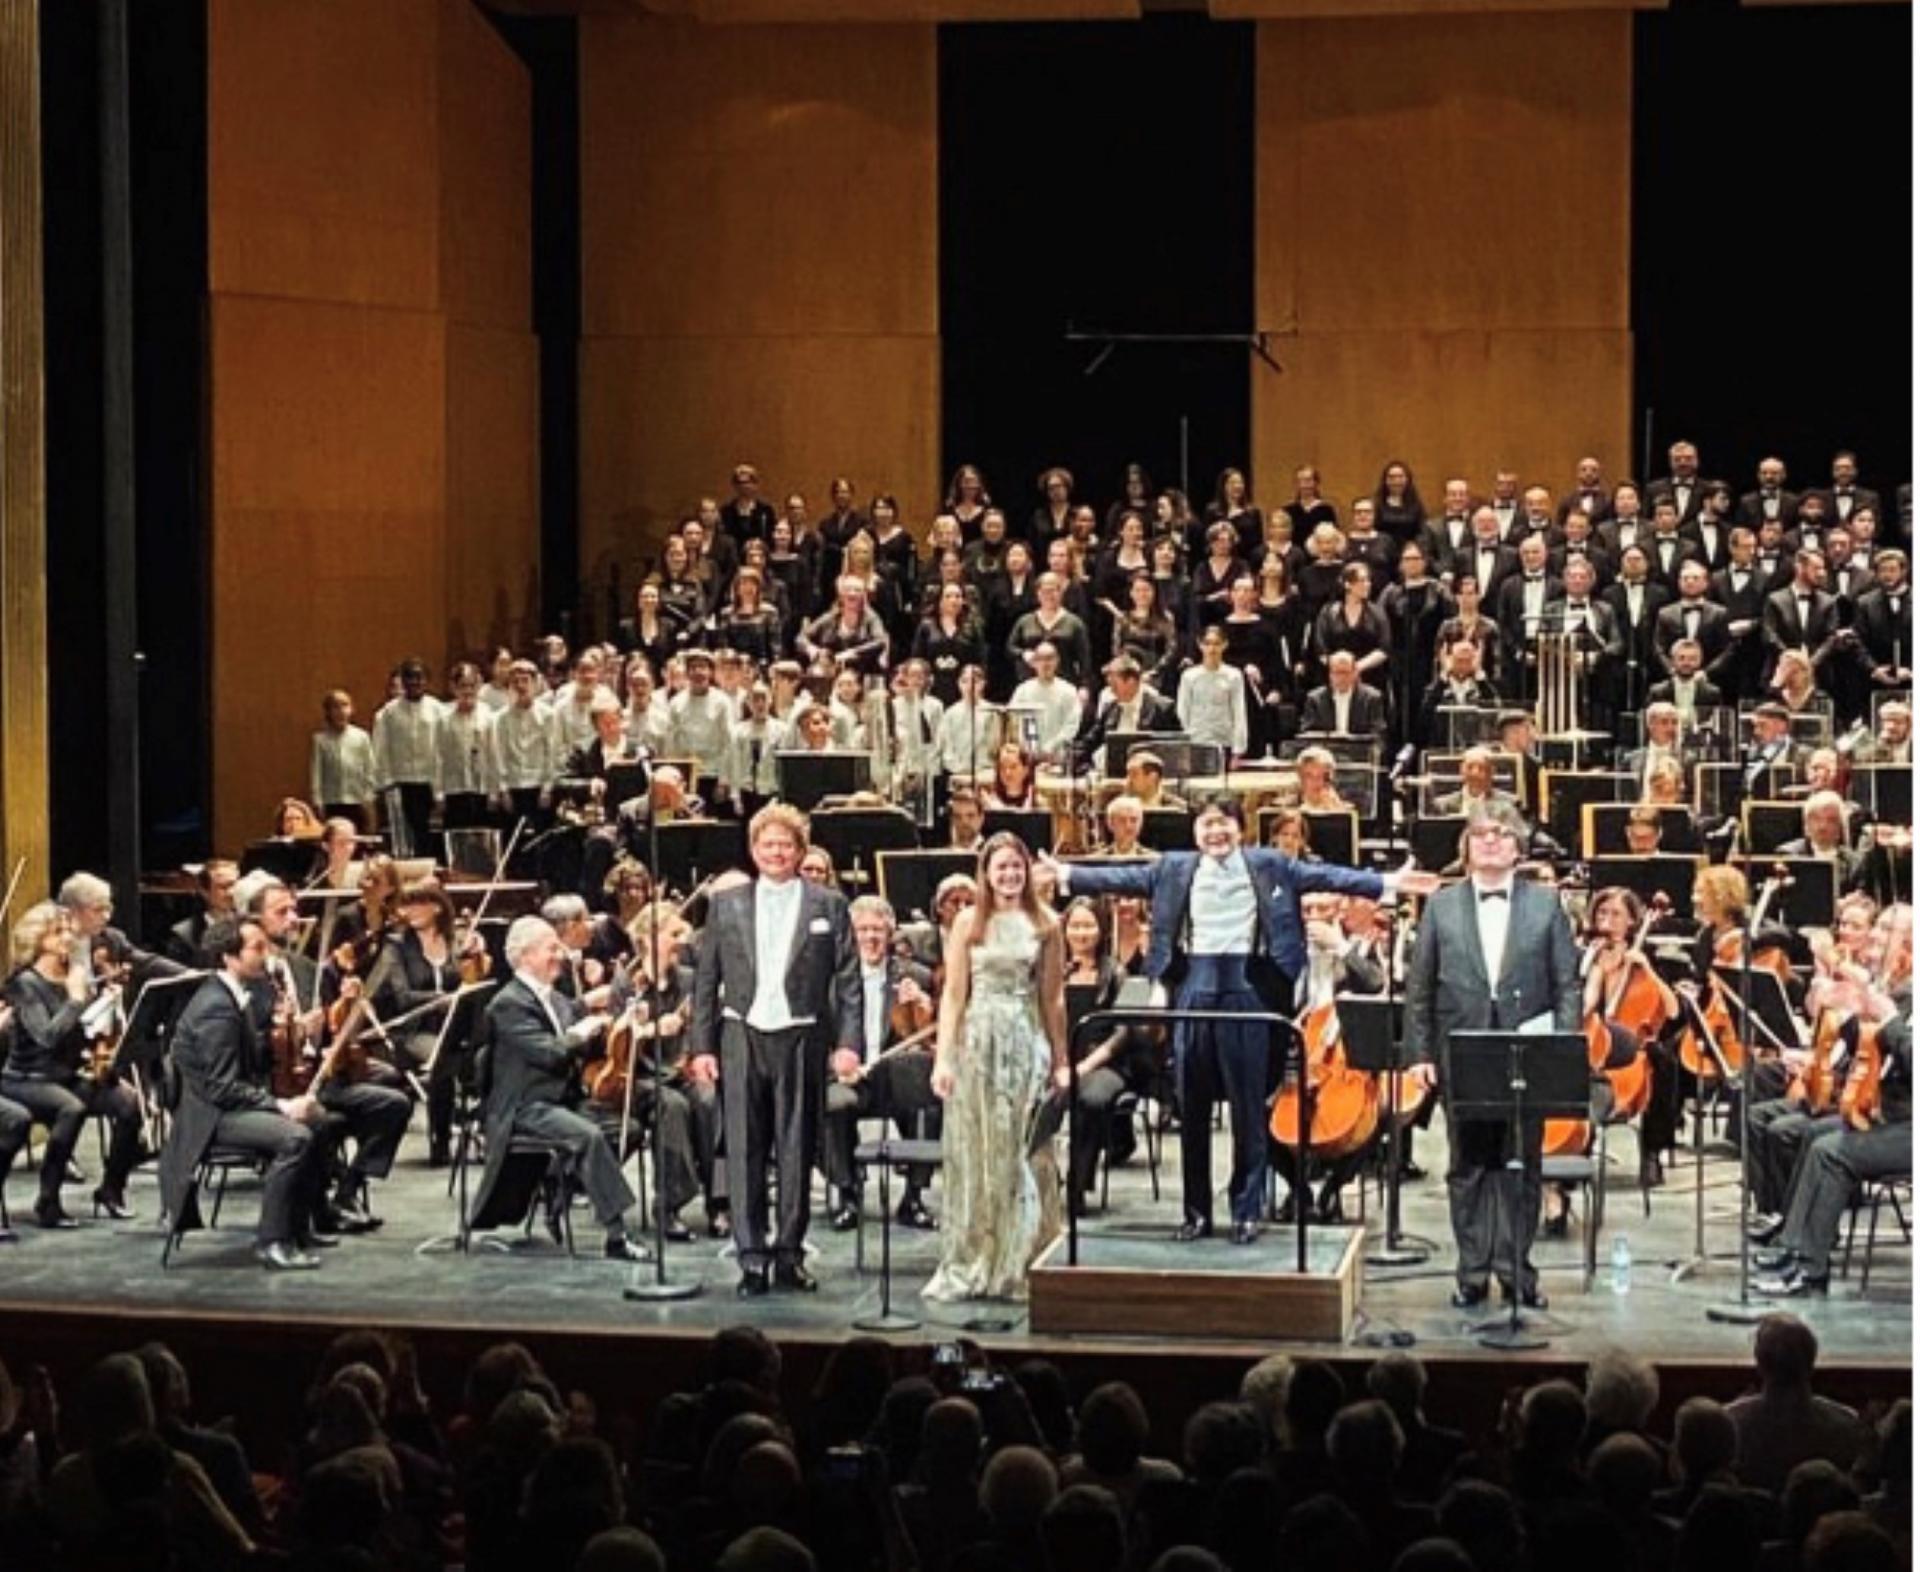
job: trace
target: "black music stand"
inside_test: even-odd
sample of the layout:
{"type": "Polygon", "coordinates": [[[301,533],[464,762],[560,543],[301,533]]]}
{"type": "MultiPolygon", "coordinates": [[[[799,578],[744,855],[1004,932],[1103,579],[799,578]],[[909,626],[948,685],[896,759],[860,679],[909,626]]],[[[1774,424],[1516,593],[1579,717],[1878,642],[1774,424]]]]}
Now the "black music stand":
{"type": "MultiPolygon", "coordinates": [[[[1668,1283],[1677,1286],[1708,1266],[1711,1259],[1706,1247],[1705,1126],[1707,1118],[1705,1076],[1696,1076],[1692,1147],[1694,1174],[1694,1210],[1695,1232],[1693,1252],[1689,1258],[1671,1263],[1668,1283]]],[[[1703,1055],[1713,1066],[1712,1082],[1720,1088],[1730,1085],[1734,1077],[1707,1022],[1700,1000],[1687,990],[1676,990],[1685,1018],[1703,1055]]],[[[1741,1164],[1743,1185],[1746,1164],[1741,1164]]]]}
{"type": "Polygon", "coordinates": [[[1594,857],[1589,863],[1592,887],[1596,890],[1617,886],[1631,890],[1647,905],[1656,892],[1667,897],[1674,917],[1692,920],[1692,888],[1704,861],[1698,856],[1658,854],[1646,857],[1637,857],[1622,853],[1594,857]]]}
{"type": "Polygon", "coordinates": [[[780,797],[801,811],[810,811],[826,797],[837,795],[844,796],[872,789],[872,758],[867,752],[856,750],[800,750],[777,751],[776,765],[780,797]]]}
{"type": "Polygon", "coordinates": [[[1011,833],[1035,855],[1051,854],[1053,841],[1053,816],[1047,810],[1025,810],[995,809],[987,812],[983,819],[983,832],[987,839],[998,833],[1011,833]]]}
{"type": "Polygon", "coordinates": [[[115,1069],[132,1075],[143,1109],[150,1110],[147,1135],[154,1151],[159,1152],[166,1134],[163,1124],[166,1112],[159,1099],[147,1097],[142,1081],[143,1068],[159,1062],[169,1051],[172,1032],[196,985],[213,973],[192,969],[182,973],[149,979],[137,992],[129,1009],[113,1063],[115,1069]]]}
{"type": "Polygon", "coordinates": [[[325,865],[326,855],[318,840],[287,837],[274,837],[250,843],[242,852],[238,865],[242,876],[257,870],[267,872],[295,891],[309,884],[325,865]]]}
{"type": "Polygon", "coordinates": [[[932,920],[937,889],[945,879],[957,873],[971,877],[977,874],[979,852],[956,848],[904,851],[881,851],[876,858],[878,892],[887,900],[901,923],[916,914],[932,920]]]}
{"type": "Polygon", "coordinates": [[[1460,860],[1460,838],[1466,828],[1467,820],[1463,814],[1435,817],[1416,817],[1409,832],[1410,847],[1417,867],[1426,871],[1441,872],[1460,860]]]}
{"type": "Polygon", "coordinates": [[[1912,764],[1899,763],[1855,766],[1849,778],[1849,794],[1853,801],[1866,808],[1877,821],[1885,823],[1912,824],[1912,764]]]}
{"type": "Polygon", "coordinates": [[[816,810],[809,822],[810,839],[830,854],[842,882],[877,888],[875,854],[884,851],[917,851],[920,833],[910,814],[891,806],[816,810]]]}
{"type": "Polygon", "coordinates": [[[1304,818],[1309,849],[1323,860],[1348,867],[1359,867],[1359,817],[1355,809],[1304,811],[1304,818]]]}
{"type": "Polygon", "coordinates": [[[1769,881],[1776,870],[1784,868],[1792,882],[1786,886],[1775,909],[1774,920],[1790,929],[1801,930],[1813,927],[1831,928],[1838,895],[1838,866],[1830,859],[1817,856],[1769,857],[1740,856],[1728,860],[1741,869],[1756,890],[1769,881]]]}
{"type": "MultiPolygon", "coordinates": [[[[1638,803],[1589,803],[1583,805],[1584,821],[1579,845],[1586,859],[1606,855],[1625,855],[1628,849],[1626,830],[1629,817],[1641,807],[1638,803]]],[[[1660,816],[1660,852],[1679,855],[1698,854],[1703,848],[1691,811],[1680,805],[1664,805],[1655,810],[1660,816]]]]}
{"type": "Polygon", "coordinates": [[[658,843],[651,862],[659,888],[692,891],[705,879],[717,873],[750,867],[747,844],[747,826],[739,820],[690,819],[659,824],[656,829],[649,820],[649,837],[658,843]]]}
{"type": "Polygon", "coordinates": [[[1195,845],[1193,827],[1195,816],[1193,810],[1185,808],[1156,807],[1143,810],[1140,838],[1142,844],[1160,852],[1192,850],[1195,845]]]}
{"type": "Polygon", "coordinates": [[[1745,968],[1735,965],[1714,964],[1713,973],[1725,986],[1731,998],[1730,1009],[1743,1042],[1749,1037],[1743,1016],[1750,1011],[1753,1017],[1752,1037],[1765,1049],[1781,1052],[1803,1048],[1802,1030],[1779,974],[1768,968],[1745,968]]]}
{"type": "Polygon", "coordinates": [[[1412,1067],[1404,1052],[1403,1003],[1389,994],[1383,997],[1337,995],[1334,1001],[1346,1057],[1351,1068],[1388,1078],[1387,1118],[1382,1131],[1382,1147],[1387,1170],[1385,1238],[1380,1248],[1366,1256],[1366,1264],[1391,1267],[1416,1264],[1429,1258],[1432,1242],[1400,1234],[1399,1073],[1412,1067]],[[1402,1248],[1403,1241],[1411,1243],[1412,1248],[1402,1248]]]}
{"type": "MultiPolygon", "coordinates": [[[[471,1044],[483,1026],[485,1003],[501,985],[499,977],[510,975],[502,969],[481,983],[461,988],[451,998],[424,1073],[430,1081],[440,1055],[454,1042],[471,1044]]],[[[431,1236],[414,1247],[415,1255],[430,1255],[447,1249],[462,1254],[471,1253],[471,1230],[468,1223],[470,1194],[468,1173],[472,1149],[472,1117],[461,1119],[448,1187],[449,1195],[457,1198],[456,1227],[451,1234],[431,1236]]],[[[418,1078],[410,1071],[407,1078],[418,1086],[418,1078]]],[[[462,1098],[456,1085],[456,1099],[462,1098]]]]}
{"type": "Polygon", "coordinates": [[[1158,753],[1162,746],[1181,747],[1191,743],[1191,737],[1184,732],[1121,731],[1108,734],[1104,741],[1103,774],[1109,777],[1124,777],[1127,760],[1136,752],[1153,752],[1165,762],[1165,756],[1158,753]]]}
{"type": "Polygon", "coordinates": [[[1781,846],[1801,836],[1803,829],[1804,808],[1802,803],[1770,801],[1750,798],[1743,805],[1744,846],[1751,855],[1775,854],[1781,846]]]}
{"type": "Polygon", "coordinates": [[[1475,1326],[1476,1343],[1512,1352],[1547,1347],[1547,1337],[1531,1330],[1521,1311],[1525,1262],[1521,1245],[1525,1131],[1549,1118],[1588,1118],[1591,1114],[1591,1073],[1583,1034],[1477,1030],[1452,1032],[1445,1045],[1445,1076],[1453,1119],[1504,1120],[1508,1131],[1507,1169],[1513,1192],[1500,1198],[1512,1215],[1507,1219],[1513,1259],[1507,1316],[1475,1326]]]}

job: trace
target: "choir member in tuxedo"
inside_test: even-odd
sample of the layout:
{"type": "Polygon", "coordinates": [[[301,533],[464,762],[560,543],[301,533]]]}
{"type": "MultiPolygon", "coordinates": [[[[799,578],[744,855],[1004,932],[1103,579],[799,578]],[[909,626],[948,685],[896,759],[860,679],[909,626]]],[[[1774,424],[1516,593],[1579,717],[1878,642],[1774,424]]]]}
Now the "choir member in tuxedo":
{"type": "Polygon", "coordinates": [[[1620,577],[1601,592],[1600,599],[1610,610],[1623,640],[1625,662],[1622,701],[1626,708],[1637,708],[1642,701],[1648,684],[1661,673],[1655,657],[1658,617],[1671,596],[1665,586],[1648,578],[1646,552],[1638,545],[1623,553],[1620,577]]]}
{"type": "Polygon", "coordinates": [[[1697,643],[1705,663],[1702,669],[1707,679],[1718,682],[1732,663],[1736,652],[1730,629],[1731,619],[1726,609],[1707,597],[1712,576],[1704,563],[1692,560],[1680,570],[1678,599],[1660,607],[1653,627],[1652,654],[1660,670],[1670,675],[1673,669],[1672,648],[1683,639],[1697,643]]]}
{"type": "Polygon", "coordinates": [[[1725,482],[1714,480],[1705,484],[1701,509],[1696,517],[1682,528],[1693,548],[1693,555],[1706,564],[1710,572],[1723,567],[1728,560],[1731,528],[1732,495],[1725,482]]]}
{"type": "Polygon", "coordinates": [[[1562,528],[1555,514],[1551,493],[1545,486],[1535,485],[1527,488],[1522,495],[1520,512],[1513,520],[1506,534],[1506,543],[1516,549],[1526,539],[1535,535],[1546,536],[1550,547],[1557,544],[1562,536],[1562,528]]]}
{"type": "MultiPolygon", "coordinates": [[[[933,1023],[937,1004],[931,971],[895,954],[895,916],[889,903],[874,895],[852,901],[848,914],[858,957],[863,1020],[862,1049],[837,1049],[829,1063],[821,1164],[838,1197],[829,1223],[836,1232],[857,1228],[863,1191],[855,1157],[860,1118],[890,1117],[903,1137],[939,1138],[942,1104],[930,1088],[935,1049],[930,1035],[918,1048],[898,1049],[906,1037],[899,1028],[906,1023],[916,1030],[933,1023]]],[[[931,1166],[910,1166],[895,1218],[901,1225],[924,1230],[936,1226],[924,1198],[932,1177],[931,1166]]]]}
{"type": "Polygon", "coordinates": [[[1622,481],[1614,487],[1611,517],[1595,526],[1594,538],[1598,546],[1616,561],[1625,547],[1646,540],[1651,532],[1646,517],[1642,514],[1643,498],[1640,488],[1632,481],[1622,481]]]}
{"type": "Polygon", "coordinates": [[[1767,597],[1762,618],[1762,637],[1770,660],[1776,660],[1781,652],[1791,649],[1806,653],[1818,672],[1840,627],[1839,609],[1833,597],[1825,591],[1826,565],[1821,551],[1803,546],[1794,556],[1794,582],[1767,597]]]}
{"type": "MultiPolygon", "coordinates": [[[[1441,1066],[1453,1033],[1464,1030],[1513,1030],[1544,1015],[1557,1033],[1579,1031],[1582,984],[1572,932],[1553,888],[1514,877],[1524,846],[1524,832],[1503,814],[1476,813],[1463,833],[1462,855],[1470,876],[1432,896],[1422,913],[1406,983],[1406,1045],[1415,1062],[1441,1066]]],[[[1529,1255],[1542,1208],[1540,1166],[1541,1121],[1530,1121],[1522,1133],[1521,1173],[1508,1173],[1508,1130],[1504,1121],[1456,1118],[1449,1100],[1449,1201],[1458,1254],[1453,1305],[1466,1309],[1485,1300],[1490,1276],[1499,1276],[1505,1292],[1533,1308],[1546,1307],[1529,1255]],[[1510,1282],[1517,1244],[1521,1278],[1510,1282]]]]}
{"type": "Polygon", "coordinates": [[[1913,608],[1906,553],[1890,548],[1876,552],[1873,558],[1874,585],[1857,600],[1852,624],[1871,683],[1876,690],[1906,689],[1912,685],[1913,644],[1913,608]]]}
{"type": "Polygon", "coordinates": [[[1468,544],[1450,558],[1448,573],[1452,580],[1470,574],[1481,584],[1484,595],[1497,597],[1500,585],[1520,568],[1518,551],[1506,543],[1495,510],[1490,506],[1481,506],[1472,514],[1472,535],[1468,544]]]}
{"type": "Polygon", "coordinates": [[[1574,488],[1560,500],[1556,512],[1562,527],[1573,512],[1582,513],[1594,524],[1604,521],[1611,513],[1611,494],[1604,481],[1602,465],[1596,457],[1584,456],[1576,464],[1574,488]]]}
{"type": "Polygon", "coordinates": [[[756,467],[749,463],[735,465],[731,478],[732,494],[722,513],[722,524],[726,535],[737,548],[743,548],[747,541],[769,539],[775,520],[774,509],[760,494],[760,478],[756,467]]]}
{"type": "Polygon", "coordinates": [[[1769,520],[1784,522],[1793,519],[1800,499],[1786,487],[1787,473],[1784,461],[1771,455],[1761,460],[1757,468],[1755,489],[1742,495],[1735,510],[1734,522],[1757,532],[1762,523],[1769,520]]]}
{"type": "Polygon", "coordinates": [[[1501,664],[1509,698],[1530,700],[1536,687],[1537,639],[1544,625],[1548,604],[1559,597],[1560,583],[1546,572],[1548,549],[1543,539],[1535,538],[1523,543],[1519,550],[1522,571],[1505,580],[1495,606],[1495,619],[1501,631],[1501,664]]]}
{"type": "Polygon", "coordinates": [[[1428,521],[1421,537],[1431,563],[1446,564],[1455,562],[1459,554],[1468,547],[1474,535],[1471,484],[1463,477],[1451,477],[1444,484],[1442,514],[1428,521]]]}
{"type": "Polygon", "coordinates": [[[1703,649],[1698,641],[1681,637],[1672,644],[1667,653],[1670,675],[1650,687],[1648,694],[1649,703],[1670,703],[1679,711],[1683,728],[1689,730],[1698,725],[1700,712],[1722,706],[1728,698],[1715,683],[1701,674],[1703,649]]]}
{"type": "Polygon", "coordinates": [[[1679,440],[1669,446],[1669,474],[1649,481],[1647,492],[1648,504],[1655,507],[1663,500],[1671,502],[1678,522],[1689,524],[1698,516],[1704,501],[1705,484],[1699,476],[1699,452],[1691,441],[1679,440]]]}
{"type": "Polygon", "coordinates": [[[713,895],[700,943],[690,1044],[695,1055],[718,1055],[725,1090],[723,1104],[741,1296],[763,1296],[774,1283],[800,1292],[818,1287],[804,1266],[803,1247],[809,1216],[809,1177],[818,1138],[828,1047],[860,1052],[863,1014],[857,955],[843,896],[795,876],[807,843],[806,819],[797,810],[778,802],[760,810],[748,828],[757,879],[713,895]],[[767,1170],[771,1161],[780,1166],[778,1233],[768,1241],[767,1170]]]}
{"type": "Polygon", "coordinates": [[[1568,561],[1583,557],[1593,565],[1597,588],[1605,589],[1616,577],[1619,557],[1625,548],[1609,549],[1596,538],[1594,524],[1584,514],[1571,514],[1557,541],[1550,546],[1547,558],[1547,572],[1551,578],[1563,578],[1568,561]]]}
{"type": "Polygon", "coordinates": [[[485,1114],[487,1162],[472,1204],[471,1226],[480,1230],[508,1220],[495,1212],[496,1196],[516,1134],[550,1144],[563,1151],[599,1222],[606,1229],[606,1257],[628,1262],[650,1260],[650,1252],[627,1235],[626,1214],[636,1201],[606,1136],[591,1118],[569,1106],[575,1096],[580,1066],[610,1022],[559,992],[556,985],[567,964],[566,950],[551,924],[538,916],[516,918],[507,935],[504,954],[511,976],[487,1003],[489,1088],[485,1114]]]}
{"type": "Polygon", "coordinates": [[[1737,526],[1730,532],[1728,565],[1709,575],[1708,596],[1727,611],[1727,631],[1731,650],[1716,680],[1726,691],[1731,702],[1760,693],[1762,650],[1760,628],[1770,583],[1757,562],[1757,537],[1754,530],[1737,526]]]}
{"type": "Polygon", "coordinates": [[[1677,593],[1679,575],[1685,563],[1698,559],[1693,541],[1683,529],[1671,498],[1661,497],[1654,502],[1651,533],[1639,543],[1647,554],[1649,576],[1664,587],[1670,595],[1677,593]]]}
{"type": "Polygon", "coordinates": [[[311,1095],[277,1099],[266,1089],[267,1051],[254,1022],[251,990],[264,979],[270,948],[265,931],[255,920],[229,918],[213,926],[205,946],[218,961],[218,971],[200,983],[176,1023],[170,1048],[180,1085],[179,1098],[159,1162],[163,1208],[178,1230],[199,1226],[196,1175],[203,1156],[214,1145],[256,1153],[268,1161],[256,1234],[255,1255],[268,1270],[309,1270],[320,1264],[308,1245],[333,1242],[333,1236],[315,1233],[310,1219],[322,1184],[321,1151],[314,1127],[321,1111],[311,1095]]]}
{"type": "Polygon", "coordinates": [[[1446,650],[1446,672],[1427,686],[1421,699],[1418,723],[1413,740],[1421,747],[1445,747],[1448,742],[1446,721],[1439,711],[1448,707],[1498,708],[1499,694],[1480,669],[1479,645],[1468,639],[1458,639],[1446,650]]]}
{"type": "Polygon", "coordinates": [[[1582,658],[1589,675],[1589,706],[1594,721],[1604,727],[1604,709],[1619,702],[1619,688],[1625,650],[1624,639],[1609,607],[1594,598],[1594,578],[1590,564],[1578,559],[1568,562],[1563,588],[1564,596],[1547,607],[1547,629],[1580,634],[1582,658]]]}
{"type": "Polygon", "coordinates": [[[1856,508],[1871,508],[1877,516],[1881,516],[1881,502],[1878,492],[1859,485],[1857,458],[1852,452],[1843,450],[1835,454],[1831,467],[1832,484],[1807,495],[1821,501],[1824,517],[1846,525],[1856,508]]]}

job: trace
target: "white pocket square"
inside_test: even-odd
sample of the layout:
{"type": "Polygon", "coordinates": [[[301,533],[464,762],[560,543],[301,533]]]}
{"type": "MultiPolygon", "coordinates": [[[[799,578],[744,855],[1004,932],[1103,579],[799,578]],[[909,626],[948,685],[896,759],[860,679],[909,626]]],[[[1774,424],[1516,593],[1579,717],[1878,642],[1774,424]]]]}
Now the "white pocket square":
{"type": "Polygon", "coordinates": [[[829,920],[823,917],[816,917],[809,922],[809,933],[824,935],[829,933],[831,926],[829,920]]]}

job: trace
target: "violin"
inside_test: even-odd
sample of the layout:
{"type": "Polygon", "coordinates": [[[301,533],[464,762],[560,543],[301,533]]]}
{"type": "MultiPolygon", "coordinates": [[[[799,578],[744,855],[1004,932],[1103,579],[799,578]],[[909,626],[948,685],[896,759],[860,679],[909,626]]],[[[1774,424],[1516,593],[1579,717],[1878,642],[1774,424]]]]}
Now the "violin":
{"type": "MultiPolygon", "coordinates": [[[[1707,1002],[1698,1009],[1699,1027],[1704,1027],[1713,1047],[1707,1047],[1699,1029],[1692,1026],[1682,1034],[1678,1049],[1679,1063],[1701,1081],[1719,1079],[1723,1067],[1728,1076],[1739,1076],[1745,1067],[1746,1053],[1725,997],[1725,984],[1716,976],[1709,976],[1707,1002]]],[[[1738,965],[1741,961],[1743,925],[1735,922],[1718,934],[1714,941],[1714,965],[1738,965]]],[[[1770,970],[1785,984],[1793,979],[1790,964],[1782,947],[1770,944],[1752,949],[1754,967],[1770,970]]],[[[1763,925],[1770,904],[1791,881],[1778,873],[1764,883],[1750,924],[1755,931],[1763,925]]]]}
{"type": "Polygon", "coordinates": [[[274,1007],[269,1035],[270,1089],[276,1098],[293,1099],[303,1095],[308,1089],[309,1076],[295,1035],[294,1022],[297,1005],[280,970],[269,967],[269,980],[274,996],[274,1007]]]}

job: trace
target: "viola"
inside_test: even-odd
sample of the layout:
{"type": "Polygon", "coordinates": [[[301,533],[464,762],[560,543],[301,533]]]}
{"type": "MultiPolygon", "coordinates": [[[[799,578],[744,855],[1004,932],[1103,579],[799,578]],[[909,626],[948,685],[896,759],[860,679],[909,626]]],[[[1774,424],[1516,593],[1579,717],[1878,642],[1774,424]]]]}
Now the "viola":
{"type": "Polygon", "coordinates": [[[1838,1095],[1838,1112],[1848,1128],[1858,1131],[1869,1130],[1882,1116],[1882,1075],[1884,1067],[1884,1051],[1880,1045],[1880,1028],[1856,1018],[1857,1037],[1847,1078],[1838,1095]]]}

